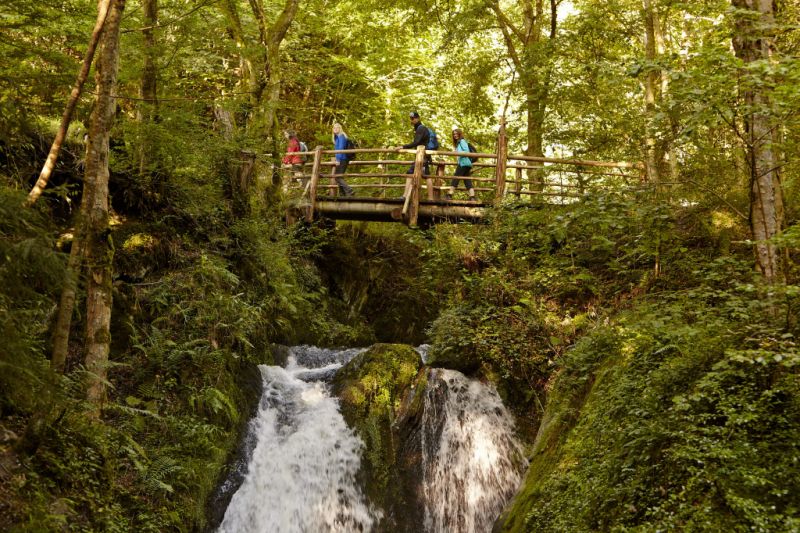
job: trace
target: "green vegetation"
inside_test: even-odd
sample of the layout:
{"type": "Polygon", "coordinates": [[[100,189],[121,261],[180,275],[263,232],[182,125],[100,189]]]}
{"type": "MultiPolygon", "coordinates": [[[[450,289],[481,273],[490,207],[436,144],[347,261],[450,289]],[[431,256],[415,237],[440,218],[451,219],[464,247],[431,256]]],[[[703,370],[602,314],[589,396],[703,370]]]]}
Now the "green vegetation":
{"type": "Polygon", "coordinates": [[[354,428],[365,442],[365,475],[372,492],[369,496],[382,508],[399,504],[394,500],[407,496],[401,493],[402,479],[398,471],[401,441],[397,436],[397,421],[408,414],[400,410],[404,405],[404,399],[415,396],[415,389],[419,386],[424,390],[424,374],[418,375],[422,362],[418,353],[409,346],[377,344],[344,366],[334,379],[334,390],[341,399],[342,414],[350,426],[354,428]]]}
{"type": "Polygon", "coordinates": [[[566,354],[550,397],[541,432],[532,451],[531,471],[506,523],[508,531],[621,530],[663,530],[790,531],[798,528],[798,437],[800,433],[800,390],[797,371],[800,355],[794,340],[797,332],[774,314],[774,308],[758,298],[747,267],[725,259],[704,270],[705,282],[697,287],[663,296],[657,303],[642,303],[584,337],[566,354]]]}
{"type": "MultiPolygon", "coordinates": [[[[271,362],[271,344],[313,343],[328,346],[430,342],[433,364],[461,369],[496,383],[530,445],[531,472],[504,521],[509,530],[800,530],[798,443],[798,164],[800,89],[800,5],[797,0],[676,2],[670,0],[560,1],[458,0],[451,3],[298,0],[195,2],[128,0],[119,31],[120,65],[111,103],[90,75],[45,192],[33,206],[22,207],[47,155],[97,15],[94,2],[10,0],[0,6],[0,506],[2,531],[191,531],[209,526],[206,508],[259,394],[256,364],[271,362]],[[506,197],[485,225],[445,224],[424,230],[356,223],[286,224],[279,161],[284,127],[295,129],[308,146],[328,145],[335,120],[363,147],[398,145],[412,138],[406,114],[415,109],[445,142],[454,124],[481,150],[493,151],[500,119],[505,119],[512,154],[645,163],[643,175],[597,166],[578,173],[567,164],[525,168],[520,175],[538,196],[506,197]],[[95,329],[94,341],[110,353],[94,367],[85,347],[91,286],[112,284],[114,298],[102,300],[111,329],[95,329]],[[79,280],[64,373],[49,366],[66,280],[79,280]],[[106,205],[111,211],[96,221],[88,248],[81,245],[80,205],[106,205]],[[109,144],[109,157],[88,170],[86,152],[109,144]],[[102,108],[115,117],[90,130],[92,110],[102,108]],[[87,401],[87,385],[99,375],[103,394],[87,401]],[[113,254],[113,280],[86,274],[101,272],[113,254]],[[555,183],[569,185],[569,194],[553,193],[555,183]]],[[[385,492],[371,497],[390,499],[398,470],[414,468],[412,449],[398,452],[390,436],[392,422],[412,422],[421,396],[404,393],[425,387],[418,359],[407,347],[381,345],[361,357],[340,378],[346,416],[368,441],[367,472],[385,492]]]]}

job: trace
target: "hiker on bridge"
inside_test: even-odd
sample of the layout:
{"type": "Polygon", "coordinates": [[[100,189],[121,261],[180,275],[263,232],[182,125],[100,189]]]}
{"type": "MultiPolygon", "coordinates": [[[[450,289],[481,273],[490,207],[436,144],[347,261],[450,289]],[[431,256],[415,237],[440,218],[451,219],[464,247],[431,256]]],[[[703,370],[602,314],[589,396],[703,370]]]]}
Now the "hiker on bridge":
{"type": "MultiPolygon", "coordinates": [[[[422,123],[418,112],[413,111],[409,113],[409,117],[414,129],[414,139],[411,143],[400,146],[401,149],[413,149],[419,146],[424,146],[429,147],[431,141],[429,129],[422,123]]],[[[430,168],[429,166],[432,161],[431,156],[426,154],[424,162],[424,175],[430,175],[430,168]]],[[[412,185],[412,181],[409,177],[406,181],[406,186],[403,198],[407,197],[410,192],[412,185]]],[[[406,174],[413,174],[415,169],[415,164],[412,163],[406,174]]]]}
{"type": "MultiPolygon", "coordinates": [[[[451,181],[451,185],[448,193],[445,198],[448,200],[452,200],[458,185],[459,180],[458,177],[462,177],[469,194],[469,201],[476,201],[475,192],[473,187],[472,180],[467,177],[471,175],[472,167],[472,160],[467,156],[458,156],[457,161],[458,165],[455,171],[456,178],[451,181]]],[[[454,128],[452,134],[452,139],[455,151],[468,153],[472,151],[469,146],[468,142],[465,138],[462,130],[458,128],[454,128]]]]}
{"type": "Polygon", "coordinates": [[[297,154],[293,154],[293,152],[301,152],[301,146],[296,134],[293,130],[285,130],[284,135],[288,142],[286,152],[287,152],[282,161],[283,166],[288,168],[292,171],[293,178],[301,180],[303,188],[305,188],[309,178],[303,178],[303,157],[297,154]]]}
{"type": "MultiPolygon", "coordinates": [[[[336,153],[335,157],[337,164],[334,173],[336,177],[335,179],[339,187],[341,196],[353,196],[354,192],[352,188],[345,181],[342,176],[346,171],[353,154],[336,153]]],[[[332,135],[334,146],[334,150],[345,150],[353,147],[342,127],[340,123],[333,123],[332,131],[332,135]]]]}

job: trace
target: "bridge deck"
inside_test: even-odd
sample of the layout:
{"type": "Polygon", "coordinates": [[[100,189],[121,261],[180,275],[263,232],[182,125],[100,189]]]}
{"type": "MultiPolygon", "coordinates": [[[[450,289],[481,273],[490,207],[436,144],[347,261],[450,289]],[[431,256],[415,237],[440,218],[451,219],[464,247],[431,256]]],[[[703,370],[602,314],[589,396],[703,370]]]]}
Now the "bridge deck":
{"type": "MultiPolygon", "coordinates": [[[[402,211],[404,204],[404,200],[400,198],[326,197],[317,197],[315,210],[320,215],[332,219],[394,222],[403,221],[402,211]]],[[[418,208],[418,223],[428,223],[444,221],[461,221],[478,222],[484,218],[488,204],[480,202],[435,200],[420,200],[418,208]]]]}

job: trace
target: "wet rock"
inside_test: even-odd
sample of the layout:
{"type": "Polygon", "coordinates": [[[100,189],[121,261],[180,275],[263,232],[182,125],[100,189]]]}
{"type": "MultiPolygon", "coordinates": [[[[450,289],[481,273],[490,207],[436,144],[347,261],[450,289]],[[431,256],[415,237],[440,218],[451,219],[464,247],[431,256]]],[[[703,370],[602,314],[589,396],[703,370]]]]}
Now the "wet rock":
{"type": "Polygon", "coordinates": [[[362,481],[369,499],[384,510],[384,518],[377,531],[421,531],[424,518],[419,500],[421,473],[421,450],[418,436],[421,418],[422,395],[427,381],[420,354],[408,345],[377,344],[344,366],[333,380],[334,391],[341,400],[341,411],[348,424],[356,430],[366,445],[362,474],[362,481]]]}

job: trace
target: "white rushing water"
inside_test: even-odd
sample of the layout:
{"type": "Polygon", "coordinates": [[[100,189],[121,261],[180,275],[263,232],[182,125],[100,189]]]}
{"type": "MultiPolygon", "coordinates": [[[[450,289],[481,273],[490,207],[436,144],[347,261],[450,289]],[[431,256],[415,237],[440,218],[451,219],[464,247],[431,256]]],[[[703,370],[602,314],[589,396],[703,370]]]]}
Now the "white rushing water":
{"type": "Polygon", "coordinates": [[[425,399],[422,434],[423,466],[424,473],[423,488],[425,503],[425,531],[433,533],[474,532],[490,532],[495,521],[518,487],[526,464],[522,450],[514,435],[513,421],[494,388],[452,370],[432,369],[425,399]]]}
{"type": "Polygon", "coordinates": [[[308,347],[293,348],[285,368],[274,366],[261,366],[264,388],[257,416],[251,423],[257,440],[244,481],[231,500],[219,529],[221,533],[338,532],[369,531],[380,518],[380,512],[370,508],[356,482],[363,443],[346,424],[338,408],[338,403],[321,380],[329,378],[343,364],[362,350],[331,351],[308,347]]]}
{"type": "MultiPolygon", "coordinates": [[[[338,400],[332,397],[327,384],[339,368],[364,350],[329,350],[302,346],[292,348],[285,368],[274,366],[261,366],[264,388],[257,415],[251,422],[250,432],[254,442],[243,482],[232,498],[219,529],[220,533],[368,532],[380,523],[383,514],[368,503],[357,480],[364,444],[346,424],[339,410],[338,400]]],[[[420,511],[419,518],[401,517],[398,526],[403,531],[423,531],[433,533],[489,533],[496,519],[519,485],[525,461],[514,435],[513,423],[494,388],[451,370],[431,369],[426,390],[420,431],[415,433],[422,458],[421,494],[415,495],[420,511]],[[414,523],[422,518],[424,506],[424,525],[414,523]]],[[[427,346],[419,349],[424,358],[427,346]]]]}

